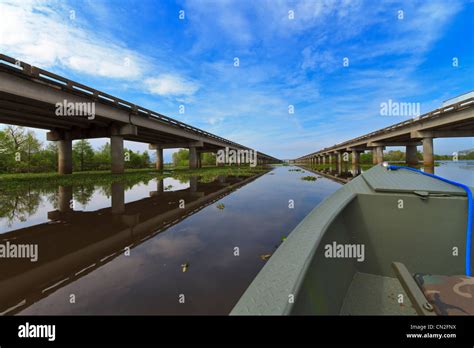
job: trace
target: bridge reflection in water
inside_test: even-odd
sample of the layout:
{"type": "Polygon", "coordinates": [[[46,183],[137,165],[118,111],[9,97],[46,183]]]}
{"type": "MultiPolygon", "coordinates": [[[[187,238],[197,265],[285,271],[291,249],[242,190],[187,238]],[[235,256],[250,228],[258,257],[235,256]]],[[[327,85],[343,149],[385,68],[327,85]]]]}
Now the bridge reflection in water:
{"type": "Polygon", "coordinates": [[[353,164],[345,162],[341,164],[337,164],[339,163],[328,165],[330,166],[320,168],[316,167],[303,166],[304,169],[314,173],[321,176],[343,184],[349,182],[353,178],[361,174],[363,171],[360,164],[353,164]]]}
{"type": "Polygon", "coordinates": [[[190,177],[188,188],[176,191],[167,191],[162,180],[156,180],[156,189],[149,192],[149,197],[126,203],[125,197],[126,187],[124,183],[111,183],[110,188],[111,203],[109,207],[91,211],[78,211],[73,209],[73,186],[59,186],[57,190],[56,210],[47,212],[48,222],[13,230],[0,234],[0,243],[29,244],[38,245],[38,262],[32,262],[28,259],[3,259],[0,263],[0,314],[15,314],[71,283],[83,277],[121,255],[129,248],[131,250],[144,242],[229,194],[238,188],[254,180],[262,174],[247,178],[222,176],[209,183],[200,182],[198,177],[190,177]]]}

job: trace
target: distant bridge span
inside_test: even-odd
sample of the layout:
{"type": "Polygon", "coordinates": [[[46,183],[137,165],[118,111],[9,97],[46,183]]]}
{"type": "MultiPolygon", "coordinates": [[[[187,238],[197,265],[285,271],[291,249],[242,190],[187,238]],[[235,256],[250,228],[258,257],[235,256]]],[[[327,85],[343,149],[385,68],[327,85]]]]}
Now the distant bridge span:
{"type": "Polygon", "coordinates": [[[303,156],[291,161],[296,163],[315,164],[332,163],[335,157],[337,164],[342,164],[344,153],[352,154],[352,165],[359,164],[360,153],[369,150],[373,152],[373,163],[377,164],[383,162],[383,150],[388,146],[406,146],[406,161],[408,165],[418,165],[417,150],[418,145],[423,145],[423,163],[426,170],[432,172],[434,165],[433,138],[446,137],[474,137],[474,98],[470,98],[437,109],[422,115],[364,135],[303,156]]]}
{"type": "MultiPolygon", "coordinates": [[[[189,168],[197,168],[201,166],[200,154],[206,152],[215,152],[224,147],[237,150],[252,150],[247,147],[202,130],[118,98],[4,55],[0,54],[0,123],[31,127],[49,130],[46,139],[58,142],[58,170],[60,174],[72,174],[72,140],[94,138],[111,137],[112,173],[122,173],[124,169],[123,141],[127,140],[151,144],[149,148],[157,151],[156,169],[163,170],[163,148],[189,148],[189,168]],[[56,116],[56,104],[65,102],[89,105],[94,104],[95,112],[94,118],[75,116],[56,116]]],[[[258,160],[259,164],[280,162],[277,158],[258,152],[258,160]]]]}

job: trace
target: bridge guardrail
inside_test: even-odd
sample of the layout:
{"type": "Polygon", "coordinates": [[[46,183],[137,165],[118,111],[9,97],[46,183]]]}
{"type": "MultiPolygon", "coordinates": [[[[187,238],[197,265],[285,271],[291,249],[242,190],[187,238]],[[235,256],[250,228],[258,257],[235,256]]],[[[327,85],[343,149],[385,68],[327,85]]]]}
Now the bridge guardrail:
{"type": "MultiPolygon", "coordinates": [[[[111,103],[117,107],[126,108],[134,114],[152,118],[171,126],[183,129],[187,131],[220,141],[238,148],[250,149],[244,146],[187,124],[148,109],[126,101],[82,84],[68,79],[56,74],[28,64],[0,53],[0,66],[11,70],[16,68],[20,72],[32,78],[42,80],[75,93],[106,103],[111,103]]],[[[269,158],[276,159],[270,156],[260,153],[269,158]]]]}
{"type": "Polygon", "coordinates": [[[433,110],[424,114],[395,124],[378,130],[346,141],[327,148],[323,148],[322,150],[299,157],[298,159],[303,159],[307,157],[316,155],[323,152],[330,151],[339,147],[363,140],[378,135],[391,131],[418,123],[427,119],[435,119],[442,116],[444,114],[456,110],[460,110],[465,109],[470,107],[474,107],[474,98],[468,98],[468,99],[449,105],[433,110]]]}

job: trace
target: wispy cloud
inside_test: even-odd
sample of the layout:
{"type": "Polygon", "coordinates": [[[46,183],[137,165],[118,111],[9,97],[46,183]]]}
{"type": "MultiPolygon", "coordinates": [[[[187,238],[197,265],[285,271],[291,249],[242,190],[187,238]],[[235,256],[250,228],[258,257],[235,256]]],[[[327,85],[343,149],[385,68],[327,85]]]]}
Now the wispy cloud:
{"type": "Polygon", "coordinates": [[[422,102],[422,109],[435,106],[447,93],[443,85],[456,94],[468,85],[468,69],[454,76],[449,58],[432,57],[440,42],[452,48],[457,37],[447,36],[456,18],[468,4],[461,1],[387,1],[339,0],[324,1],[260,0],[178,1],[178,5],[166,3],[140,3],[140,12],[149,7],[148,13],[135,13],[137,4],[109,2],[91,3],[94,20],[85,18],[78,13],[75,20],[70,18],[71,4],[57,1],[36,1],[20,2],[5,0],[0,3],[0,50],[19,58],[44,67],[74,72],[81,76],[100,76],[108,87],[123,90],[123,97],[202,128],[276,156],[293,157],[398,121],[379,117],[379,104],[387,99],[422,102]],[[115,28],[114,23],[127,23],[132,12],[143,19],[130,28],[125,24],[115,28]],[[186,104],[186,112],[176,116],[180,102],[186,104]],[[186,12],[186,20],[178,21],[178,8],[186,12]],[[241,59],[239,68],[232,65],[235,57],[241,59]],[[295,114],[288,113],[289,104],[295,108],[295,114]],[[349,58],[349,66],[343,67],[344,57],[349,58]],[[404,11],[404,19],[397,18],[399,10],[404,11]],[[155,12],[160,14],[156,19],[150,14],[155,12]],[[295,18],[289,18],[289,11],[293,11],[295,18]]]}
{"type": "Polygon", "coordinates": [[[0,49],[13,55],[17,58],[45,68],[59,66],[82,73],[110,78],[136,78],[142,75],[145,62],[140,55],[118,44],[104,41],[99,36],[83,30],[74,22],[76,14],[60,2],[30,1],[5,1],[0,4],[0,12],[2,16],[0,23],[0,49]]]}
{"type": "Polygon", "coordinates": [[[195,82],[188,80],[176,75],[168,74],[162,74],[157,77],[145,79],[145,84],[147,88],[150,93],[155,94],[162,96],[188,96],[192,95],[199,89],[199,85],[195,82]]]}

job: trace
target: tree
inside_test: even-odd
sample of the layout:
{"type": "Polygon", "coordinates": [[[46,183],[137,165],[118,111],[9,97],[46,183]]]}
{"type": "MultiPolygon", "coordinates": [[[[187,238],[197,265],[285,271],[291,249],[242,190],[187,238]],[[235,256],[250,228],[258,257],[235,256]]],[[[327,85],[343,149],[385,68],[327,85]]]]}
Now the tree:
{"type": "Polygon", "coordinates": [[[45,168],[48,171],[57,171],[58,159],[58,146],[56,142],[50,142],[45,149],[41,151],[40,161],[41,167],[45,168]]]}
{"type": "Polygon", "coordinates": [[[183,166],[188,166],[189,162],[189,150],[185,149],[180,149],[180,150],[174,153],[173,153],[172,157],[173,161],[173,165],[176,167],[183,166]]]}
{"type": "Polygon", "coordinates": [[[36,137],[35,133],[32,131],[27,131],[22,127],[8,125],[1,133],[0,140],[0,152],[2,156],[2,171],[12,172],[19,171],[25,171],[30,172],[34,166],[36,170],[41,168],[36,168],[39,161],[39,153],[41,150],[41,142],[36,137]]]}
{"type": "Polygon", "coordinates": [[[110,143],[107,142],[102,146],[99,149],[95,154],[94,157],[94,162],[96,166],[97,169],[101,169],[105,170],[109,168],[110,166],[111,160],[110,147],[110,143]]]}
{"type": "Polygon", "coordinates": [[[207,153],[202,153],[201,161],[202,165],[215,165],[216,163],[216,155],[215,153],[211,153],[205,152],[207,153]]]}
{"type": "Polygon", "coordinates": [[[21,152],[25,154],[25,161],[21,161],[26,167],[27,172],[30,172],[34,166],[35,171],[41,171],[41,169],[38,165],[39,161],[39,154],[41,150],[42,145],[40,141],[36,137],[35,133],[32,131],[28,131],[24,140],[23,144],[20,146],[21,152]]]}
{"type": "Polygon", "coordinates": [[[4,130],[0,130],[0,172],[6,172],[10,171],[13,167],[15,163],[14,162],[14,148],[13,143],[10,138],[4,130]]]}
{"type": "Polygon", "coordinates": [[[85,170],[85,164],[93,165],[94,159],[94,151],[89,141],[85,140],[80,140],[75,142],[72,149],[73,153],[73,166],[74,170],[78,170],[83,171],[85,170]]]}

